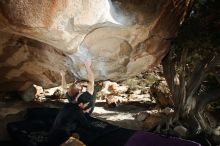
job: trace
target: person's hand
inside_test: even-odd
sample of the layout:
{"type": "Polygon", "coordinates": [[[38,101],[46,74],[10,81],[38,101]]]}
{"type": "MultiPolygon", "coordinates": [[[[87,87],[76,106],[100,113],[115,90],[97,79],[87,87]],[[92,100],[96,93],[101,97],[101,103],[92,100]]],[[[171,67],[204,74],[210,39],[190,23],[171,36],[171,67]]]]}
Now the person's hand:
{"type": "Polygon", "coordinates": [[[60,75],[64,77],[65,75],[65,73],[62,69],[60,72],[60,75]]]}
{"type": "Polygon", "coordinates": [[[91,60],[86,60],[84,64],[86,65],[84,66],[91,68],[92,62],[91,60]]]}

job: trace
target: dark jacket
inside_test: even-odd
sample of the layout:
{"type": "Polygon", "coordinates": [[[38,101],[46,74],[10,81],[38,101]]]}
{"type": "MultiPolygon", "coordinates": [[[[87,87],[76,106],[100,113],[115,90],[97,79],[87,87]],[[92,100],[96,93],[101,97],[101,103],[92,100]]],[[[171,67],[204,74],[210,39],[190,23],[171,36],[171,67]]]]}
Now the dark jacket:
{"type": "Polygon", "coordinates": [[[82,109],[75,103],[67,103],[60,111],[57,116],[54,122],[52,130],[53,129],[57,129],[64,130],[68,132],[71,132],[75,130],[77,126],[81,126],[87,128],[91,127],[90,126],[90,123],[86,117],[86,115],[84,114],[82,109]]]}
{"type": "Polygon", "coordinates": [[[68,138],[74,131],[78,126],[86,128],[91,128],[90,122],[89,122],[88,118],[86,118],[87,115],[83,113],[83,110],[75,103],[67,103],[59,112],[55,120],[51,130],[48,139],[48,143],[44,146],[48,145],[49,146],[58,146],[68,139],[68,138]]]}
{"type": "MultiPolygon", "coordinates": [[[[80,98],[81,97],[85,99],[93,99],[89,102],[91,102],[89,105],[90,108],[91,106],[91,109],[89,113],[90,116],[92,112],[93,112],[95,104],[95,101],[94,94],[92,95],[87,91],[85,92],[84,92],[78,97],[80,98]]],[[[77,97],[73,97],[68,94],[68,91],[65,95],[69,102],[70,103],[77,103],[75,98],[77,97]]]]}

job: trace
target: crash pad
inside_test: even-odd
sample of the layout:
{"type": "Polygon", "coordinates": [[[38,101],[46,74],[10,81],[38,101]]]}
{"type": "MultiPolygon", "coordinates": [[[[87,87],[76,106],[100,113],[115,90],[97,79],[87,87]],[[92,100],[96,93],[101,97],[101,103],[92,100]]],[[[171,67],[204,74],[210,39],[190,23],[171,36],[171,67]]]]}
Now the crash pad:
{"type": "Polygon", "coordinates": [[[201,145],[195,142],[188,140],[183,140],[185,139],[170,136],[159,134],[148,132],[139,131],[135,133],[134,133],[125,145],[126,146],[201,146],[201,145]]]}
{"type": "MultiPolygon", "coordinates": [[[[201,145],[192,141],[186,140],[180,138],[170,137],[159,134],[149,132],[137,131],[129,129],[122,128],[108,123],[92,117],[88,117],[93,126],[98,128],[88,130],[82,127],[78,127],[75,132],[79,135],[81,141],[85,143],[88,146],[147,146],[161,146],[159,145],[166,146],[173,146],[171,145],[180,146],[199,146],[201,145]]],[[[16,146],[41,146],[46,143],[48,139],[48,135],[52,125],[55,118],[58,113],[59,109],[55,108],[32,108],[27,110],[26,119],[22,121],[18,121],[10,123],[9,122],[7,126],[8,132],[11,136],[14,142],[16,142],[16,146]]]]}

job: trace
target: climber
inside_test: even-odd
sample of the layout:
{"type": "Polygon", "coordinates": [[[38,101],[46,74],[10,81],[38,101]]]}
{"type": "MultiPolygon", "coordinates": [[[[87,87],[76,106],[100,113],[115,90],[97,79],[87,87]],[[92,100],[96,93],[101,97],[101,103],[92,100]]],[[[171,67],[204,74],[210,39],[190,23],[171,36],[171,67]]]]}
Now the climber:
{"type": "MultiPolygon", "coordinates": [[[[77,81],[72,84],[69,88],[65,94],[66,97],[70,103],[77,103],[77,99],[82,95],[83,95],[89,98],[92,98],[92,96],[94,92],[94,76],[93,72],[91,68],[92,65],[91,60],[87,60],[85,63],[85,67],[87,72],[88,83],[86,92],[82,92],[82,87],[78,81],[77,83],[77,81]]],[[[62,70],[61,72],[62,82],[62,87],[65,93],[66,86],[65,75],[65,74],[62,70]]],[[[92,107],[91,109],[95,108],[94,107],[95,101],[94,99],[92,103],[92,107]]],[[[91,115],[92,110],[90,110],[89,112],[91,115]]]]}

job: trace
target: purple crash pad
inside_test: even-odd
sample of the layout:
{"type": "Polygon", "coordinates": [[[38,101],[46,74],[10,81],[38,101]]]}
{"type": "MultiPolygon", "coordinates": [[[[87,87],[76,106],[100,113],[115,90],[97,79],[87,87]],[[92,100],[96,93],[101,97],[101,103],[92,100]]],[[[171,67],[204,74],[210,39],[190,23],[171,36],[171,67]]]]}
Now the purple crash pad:
{"type": "Polygon", "coordinates": [[[195,142],[189,140],[185,140],[180,138],[172,137],[169,136],[169,137],[163,135],[147,132],[143,132],[139,131],[141,132],[136,132],[127,142],[125,145],[126,146],[201,146],[201,145],[195,142]]]}

